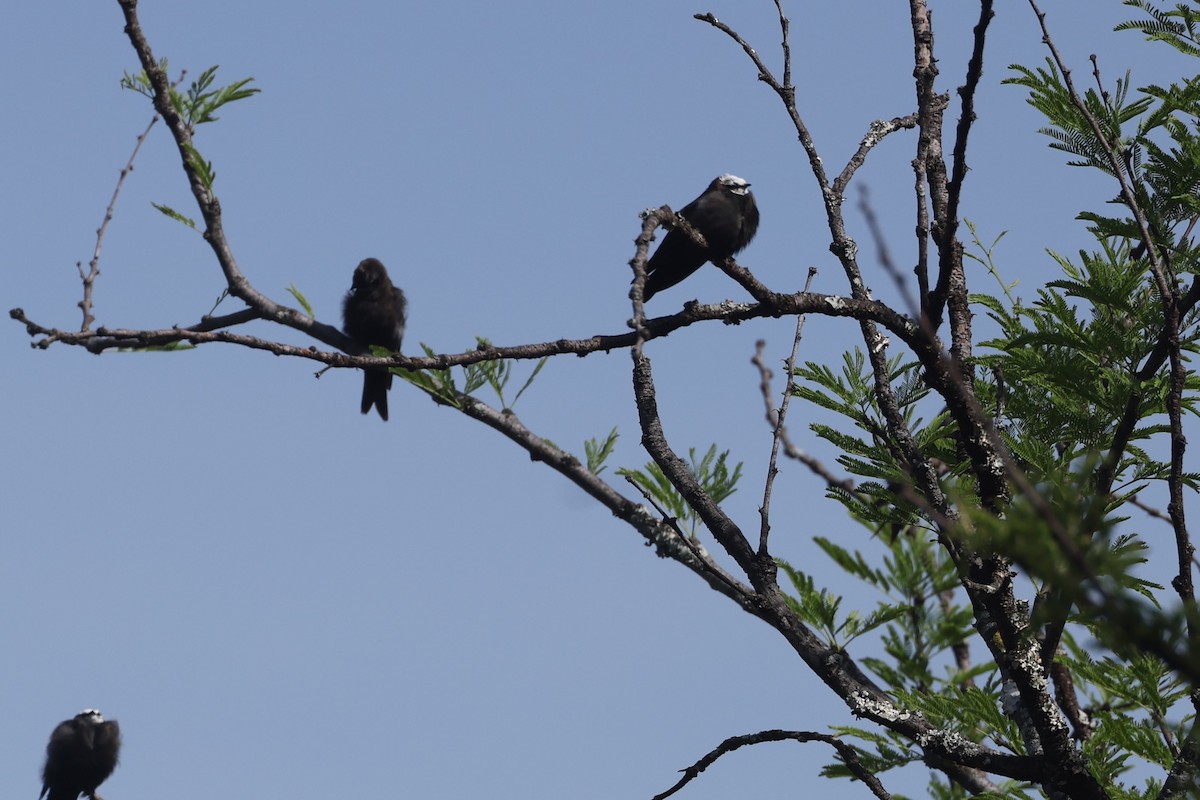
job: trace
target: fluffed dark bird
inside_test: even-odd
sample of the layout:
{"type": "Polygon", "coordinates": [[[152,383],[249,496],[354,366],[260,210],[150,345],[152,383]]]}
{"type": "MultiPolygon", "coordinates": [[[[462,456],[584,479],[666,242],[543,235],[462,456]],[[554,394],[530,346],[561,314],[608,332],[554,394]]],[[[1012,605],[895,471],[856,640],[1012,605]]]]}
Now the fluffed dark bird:
{"type": "Polygon", "coordinates": [[[82,794],[93,800],[99,800],[96,790],[111,774],[117,765],[121,741],[118,723],[114,720],[105,721],[98,710],[87,709],[58,725],[52,733],[47,748],[46,762],[43,771],[43,789],[40,797],[49,800],[76,800],[82,794]]]}
{"type": "MultiPolygon", "coordinates": [[[[343,330],[353,340],[364,347],[381,346],[395,352],[400,351],[406,320],[406,299],[404,293],[393,285],[383,264],[376,258],[367,258],[360,262],[354,272],[352,286],[343,301],[343,330]]],[[[374,406],[383,420],[388,421],[387,394],[391,387],[393,376],[387,369],[369,369],[364,371],[364,379],[361,410],[364,415],[374,406]]]]}
{"type": "Polygon", "coordinates": [[[760,215],[747,181],[727,173],[713,180],[701,195],[678,213],[701,234],[708,245],[707,249],[698,245],[683,230],[671,229],[646,264],[647,276],[643,296],[646,302],[655,294],[684,280],[708,261],[718,262],[734,255],[747,246],[757,231],[760,215]]]}

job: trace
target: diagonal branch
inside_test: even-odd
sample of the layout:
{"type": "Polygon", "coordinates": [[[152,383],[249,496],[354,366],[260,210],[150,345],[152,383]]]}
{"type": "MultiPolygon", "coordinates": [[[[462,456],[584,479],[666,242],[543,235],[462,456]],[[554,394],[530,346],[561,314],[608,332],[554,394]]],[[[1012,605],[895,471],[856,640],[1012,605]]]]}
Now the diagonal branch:
{"type": "MultiPolygon", "coordinates": [[[[136,140],[135,146],[126,164],[121,170],[101,224],[96,232],[96,241],[92,258],[89,262],[89,270],[85,273],[80,262],[76,266],[79,271],[83,286],[83,297],[78,305],[82,313],[81,333],[88,331],[96,318],[92,315],[94,282],[100,275],[99,263],[103,240],[106,230],[114,215],[115,205],[125,181],[134,168],[134,163],[146,138],[160,117],[156,112],[136,140]]],[[[173,86],[183,81],[187,73],[184,69],[173,86]]]]}
{"type": "Polygon", "coordinates": [[[768,559],[758,559],[746,538],[737,525],[701,486],[686,464],[667,443],[657,408],[656,395],[649,358],[643,353],[642,344],[638,341],[631,350],[634,364],[633,375],[633,386],[642,432],[642,444],[670,482],[697,513],[717,541],[741,568],[756,591],[774,582],[775,564],[768,559]]]}
{"type": "Polygon", "coordinates": [[[701,577],[714,590],[728,597],[749,613],[757,615],[751,590],[694,549],[681,534],[651,513],[645,506],[634,503],[589,469],[575,457],[530,431],[511,410],[498,410],[469,395],[459,392],[455,396],[456,407],[466,415],[499,432],[528,452],[532,460],[545,463],[609,509],[613,515],[637,530],[656,551],[659,556],[677,561],[701,577]]]}
{"type": "Polygon", "coordinates": [[[1046,22],[1046,14],[1040,8],[1035,0],[1029,0],[1030,5],[1038,20],[1043,34],[1043,42],[1049,50],[1062,76],[1072,104],[1088,123],[1098,141],[1104,149],[1110,170],[1119,183],[1121,200],[1127,205],[1133,215],[1146,248],[1152,275],[1162,298],[1172,297],[1173,292],[1166,275],[1166,271],[1145,214],[1128,179],[1122,160],[1097,118],[1088,109],[1075,87],[1071,71],[1054,42],[1046,22]]]}
{"type": "MultiPolygon", "coordinates": [[[[196,169],[194,159],[198,157],[191,131],[172,102],[172,91],[162,64],[155,57],[141,27],[137,12],[138,0],[118,0],[126,21],[125,31],[136,53],[153,91],[153,104],[174,138],[184,171],[206,227],[203,235],[216,257],[224,275],[230,294],[242,300],[263,318],[299,330],[329,343],[321,334],[323,326],[299,310],[278,304],[255,289],[240,269],[224,233],[219,199],[207,186],[196,169]]],[[[343,343],[350,343],[346,337],[338,337],[343,343]]],[[[360,347],[350,352],[362,352],[360,347]]]]}
{"type": "MultiPolygon", "coordinates": [[[[851,493],[857,492],[853,479],[836,477],[820,460],[800,448],[792,441],[785,425],[781,424],[778,413],[773,401],[771,381],[774,375],[763,359],[763,351],[766,344],[764,340],[757,340],[754,358],[750,359],[759,371],[760,379],[760,390],[764,403],[766,420],[773,432],[778,432],[784,455],[800,462],[826,483],[827,487],[851,493]]],[[[791,392],[794,385],[789,377],[785,391],[791,392]]]]}

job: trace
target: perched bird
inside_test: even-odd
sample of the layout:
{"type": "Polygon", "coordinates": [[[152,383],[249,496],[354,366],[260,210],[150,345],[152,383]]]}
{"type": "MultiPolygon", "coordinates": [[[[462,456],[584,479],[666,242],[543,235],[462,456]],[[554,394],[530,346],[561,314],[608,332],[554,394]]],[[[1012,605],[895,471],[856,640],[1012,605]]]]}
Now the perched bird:
{"type": "Polygon", "coordinates": [[[678,229],[671,229],[646,264],[647,274],[643,297],[647,301],[656,293],[677,284],[692,274],[708,261],[720,262],[746,247],[757,231],[760,215],[747,181],[726,173],[713,180],[701,195],[678,213],[701,234],[708,245],[707,249],[696,244],[688,234],[678,229]]]}
{"type": "Polygon", "coordinates": [[[100,800],[95,793],[98,786],[110,776],[117,764],[121,742],[118,723],[114,720],[105,721],[98,710],[86,709],[74,717],[59,724],[52,733],[47,748],[47,757],[43,772],[43,789],[39,799],[54,800],[76,800],[81,793],[94,800],[100,800]]]}
{"type": "MultiPolygon", "coordinates": [[[[406,298],[402,291],[393,285],[383,264],[375,258],[367,258],[360,262],[354,272],[352,286],[343,301],[343,330],[353,340],[364,347],[381,346],[395,352],[400,350],[406,319],[406,298]]],[[[369,369],[364,372],[361,412],[366,415],[374,405],[383,421],[388,421],[387,394],[392,384],[393,375],[387,369],[369,369]]]]}

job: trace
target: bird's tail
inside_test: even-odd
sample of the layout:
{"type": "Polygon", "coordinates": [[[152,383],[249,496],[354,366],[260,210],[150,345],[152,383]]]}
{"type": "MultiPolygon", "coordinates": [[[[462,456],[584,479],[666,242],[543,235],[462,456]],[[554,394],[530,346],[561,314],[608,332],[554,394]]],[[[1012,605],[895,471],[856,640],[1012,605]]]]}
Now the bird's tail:
{"type": "Polygon", "coordinates": [[[368,414],[373,406],[377,409],[380,416],[384,421],[388,421],[388,409],[387,396],[392,384],[393,375],[390,371],[384,370],[366,369],[364,373],[364,378],[361,408],[362,414],[368,414]]]}

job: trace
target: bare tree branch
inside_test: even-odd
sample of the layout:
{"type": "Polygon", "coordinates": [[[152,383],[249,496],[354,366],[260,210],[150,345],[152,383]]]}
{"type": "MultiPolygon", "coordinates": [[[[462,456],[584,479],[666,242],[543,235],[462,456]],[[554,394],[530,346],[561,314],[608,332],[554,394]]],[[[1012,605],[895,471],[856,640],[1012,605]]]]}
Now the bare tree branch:
{"type": "MultiPolygon", "coordinates": [[[[96,318],[92,315],[94,282],[100,275],[99,263],[103,240],[107,227],[113,218],[116,202],[126,179],[133,170],[135,161],[145,140],[160,117],[156,112],[136,141],[135,146],[126,164],[121,170],[115,187],[101,224],[96,232],[96,241],[92,258],[89,262],[89,270],[85,273],[80,262],[76,264],[83,284],[83,296],[79,304],[82,314],[81,332],[87,332],[96,318]]],[[[183,81],[187,73],[184,69],[173,86],[183,81]]]]}
{"type": "Polygon", "coordinates": [[[886,800],[892,797],[873,773],[863,766],[855,749],[834,736],[812,732],[776,730],[768,730],[752,734],[730,737],[696,763],[682,771],[684,775],[676,784],[666,791],[655,796],[652,800],[662,800],[673,795],[698,776],[722,756],[742,747],[768,742],[790,741],[807,742],[822,742],[833,746],[843,762],[853,775],[865,784],[875,797],[886,800]]]}
{"type": "MultiPolygon", "coordinates": [[[[785,435],[784,431],[787,413],[793,393],[792,377],[795,369],[795,363],[807,316],[801,315],[797,317],[795,332],[790,353],[785,362],[787,378],[779,410],[775,421],[770,454],[760,513],[761,521],[758,551],[760,557],[769,556],[768,542],[770,527],[770,503],[772,487],[778,472],[777,461],[781,443],[785,435]]],[[[807,293],[816,274],[816,268],[810,268],[804,289],[807,293]]],[[[761,366],[762,341],[757,346],[755,357],[761,366]]],[[[769,383],[769,376],[763,375],[764,384],[769,383]]],[[[768,393],[767,403],[769,408],[770,402],[768,393]]]]}
{"type": "MultiPolygon", "coordinates": [[[[206,317],[191,325],[152,330],[101,328],[88,332],[75,332],[42,326],[27,317],[21,308],[10,309],[9,316],[25,326],[35,348],[44,349],[55,343],[84,347],[95,354],[110,349],[148,347],[180,342],[199,344],[211,342],[232,342],[283,355],[302,357],[339,367],[397,366],[412,369],[443,369],[497,359],[539,359],[548,355],[574,354],[583,355],[632,347],[636,334],[599,334],[583,339],[562,339],[536,344],[501,347],[485,346],[454,354],[440,354],[423,357],[398,355],[389,357],[355,356],[296,346],[254,337],[216,333],[212,329],[263,317],[258,310],[248,309],[218,318],[206,317]]],[[[811,313],[876,321],[906,342],[917,334],[914,322],[879,301],[809,293],[789,295],[769,292],[764,302],[754,303],[686,304],[681,313],[645,320],[644,333],[647,340],[664,337],[675,331],[704,321],[737,324],[747,320],[811,313]]],[[[317,340],[354,354],[364,351],[336,328],[305,316],[306,322],[297,328],[317,340]]]]}
{"type": "MultiPolygon", "coordinates": [[[[827,469],[822,462],[795,445],[790,436],[785,425],[780,424],[777,410],[774,404],[772,385],[773,373],[762,358],[766,342],[760,339],[756,344],[755,356],[750,360],[758,368],[760,375],[760,390],[764,403],[766,421],[771,428],[778,433],[785,455],[801,463],[825,482],[828,487],[840,489],[849,492],[855,491],[855,483],[848,478],[839,478],[827,469]]],[[[795,385],[789,379],[785,391],[791,391],[795,385]]]]}

